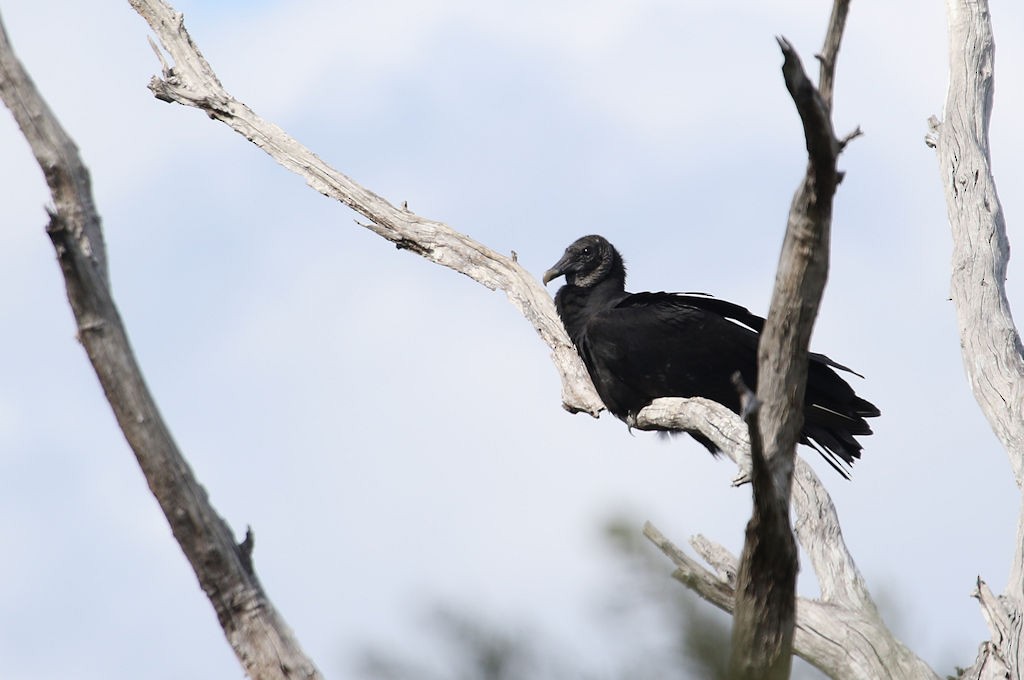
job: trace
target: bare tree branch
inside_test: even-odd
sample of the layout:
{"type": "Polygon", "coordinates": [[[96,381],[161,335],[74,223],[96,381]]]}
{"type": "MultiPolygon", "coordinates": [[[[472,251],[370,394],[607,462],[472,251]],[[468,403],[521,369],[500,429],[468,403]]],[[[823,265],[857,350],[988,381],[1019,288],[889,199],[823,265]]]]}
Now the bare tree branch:
{"type": "Polygon", "coordinates": [[[176,538],[190,562],[249,678],[320,678],[319,672],[305,655],[264,592],[251,566],[252,532],[248,532],[243,545],[236,545],[229,526],[219,517],[177,447],[140,372],[111,293],[99,216],[91,192],[89,174],[76,148],[17,59],[0,20],[0,95],[13,114],[42,168],[54,200],[47,232],[53,243],[65,279],[67,293],[77,324],[79,339],[84,346],[118,422],[176,538]]]}
{"type": "Polygon", "coordinates": [[[0,20],[0,94],[29,142],[51,190],[56,214],[66,216],[68,235],[87,259],[104,285],[109,283],[105,244],[98,215],[92,197],[90,176],[80,157],[76,146],[44,101],[18,59],[0,20]]]}
{"type": "MultiPolygon", "coordinates": [[[[938,678],[931,669],[893,636],[884,623],[845,544],[836,510],[827,492],[810,465],[798,457],[795,466],[791,501],[794,512],[796,534],[812,565],[820,590],[820,600],[797,598],[796,627],[793,645],[794,652],[833,678],[938,678]]],[[[634,426],[642,429],[657,422],[686,427],[695,426],[702,420],[716,426],[702,428],[702,432],[743,468],[750,469],[749,432],[743,421],[721,404],[702,399],[661,398],[638,413],[634,426]],[[657,417],[648,422],[648,413],[655,413],[657,417]]],[[[734,596],[739,560],[722,547],[701,536],[691,539],[692,548],[715,570],[713,574],[691,559],[649,523],[644,528],[644,534],[671,559],[677,568],[672,576],[708,601],[729,613],[734,611],[734,596]]],[[[740,481],[749,481],[749,473],[744,473],[740,481]]]]}
{"type": "MultiPolygon", "coordinates": [[[[802,430],[810,335],[827,279],[832,198],[838,183],[836,164],[840,147],[832,131],[829,106],[807,77],[795,51],[785,38],[778,38],[784,57],[783,76],[801,117],[809,159],[806,176],[793,199],[769,311],[758,347],[758,384],[764,406],[756,423],[756,414],[749,420],[752,448],[753,513],[746,529],[737,582],[730,667],[732,677],[754,680],[759,678],[788,679],[795,622],[797,551],[788,518],[796,446],[802,430]],[[767,448],[761,453],[761,436],[767,448]]],[[[830,26],[828,44],[835,45],[828,63],[823,60],[823,70],[829,72],[837,53],[842,25],[830,26]]]]}
{"type": "MultiPolygon", "coordinates": [[[[893,637],[882,622],[847,551],[816,549],[811,562],[828,585],[822,586],[823,602],[801,602],[794,633],[796,554],[788,519],[796,446],[801,429],[810,335],[827,279],[832,199],[841,177],[835,164],[844,144],[834,137],[830,108],[834,79],[834,70],[848,3],[838,0],[834,5],[821,62],[825,93],[819,93],[809,81],[794,50],[785,39],[778,39],[784,55],[783,76],[802,119],[808,155],[808,171],[793,199],[771,304],[759,347],[759,396],[764,402],[758,427],[751,427],[753,442],[759,429],[766,445],[767,466],[755,450],[753,460],[754,514],[748,526],[736,587],[731,673],[738,678],[788,678],[788,655],[790,642],[813,663],[834,677],[934,677],[934,672],[893,637]],[[836,636],[820,637],[820,618],[839,624],[836,636]],[[835,640],[869,642],[859,654],[835,640]],[[834,578],[833,569],[843,574],[845,583],[834,578]]],[[[798,494],[802,506],[809,501],[823,509],[832,505],[826,496],[810,499],[798,494]]],[[[811,490],[818,486],[812,475],[801,474],[800,487],[811,490]]],[[[800,532],[808,545],[817,547],[809,526],[803,523],[800,532]]]]}
{"type": "Polygon", "coordinates": [[[173,61],[170,67],[164,65],[162,78],[153,77],[149,87],[159,99],[201,109],[212,118],[226,124],[265,151],[283,166],[301,176],[318,192],[343,203],[370,221],[363,225],[396,245],[466,275],[489,288],[502,290],[552,349],[554,362],[562,380],[562,401],[567,410],[597,415],[603,406],[555,311],[551,297],[536,278],[519,265],[515,258],[502,255],[442,223],[424,218],[392,204],[325,163],[310,150],[285,133],[280,127],[263,119],[226,91],[184,27],[183,17],[162,0],[130,0],[132,7],[146,20],[173,61]]]}
{"type": "Polygon", "coordinates": [[[836,61],[848,7],[844,0],[835,0],[821,60],[821,80],[827,90],[821,94],[809,80],[793,47],[783,38],[777,39],[784,55],[782,74],[802,120],[808,157],[807,173],[792,202],[770,308],[760,340],[758,354],[758,387],[764,406],[757,422],[750,420],[753,461],[753,514],[747,526],[737,582],[730,668],[734,678],[789,678],[795,621],[797,550],[788,518],[796,447],[802,431],[810,336],[827,280],[832,201],[840,177],[836,166],[841,147],[833,132],[830,111],[836,61]],[[765,451],[761,452],[760,438],[764,437],[765,451]]]}
{"type": "MultiPolygon", "coordinates": [[[[797,457],[795,467],[791,500],[795,518],[795,532],[801,545],[808,555],[816,576],[823,600],[839,604],[874,607],[872,599],[843,538],[838,515],[827,491],[809,464],[797,457]]],[[[657,399],[638,413],[632,425],[640,429],[656,429],[667,424],[676,429],[698,429],[739,466],[742,472],[734,481],[737,485],[749,482],[750,454],[748,429],[744,422],[725,406],[702,398],[687,399],[672,397],[657,399]]]]}
{"type": "MultiPolygon", "coordinates": [[[[994,42],[987,0],[946,0],[949,35],[949,80],[944,123],[932,118],[926,143],[936,148],[953,240],[951,296],[955,304],[965,370],[978,404],[1005,449],[1018,487],[1024,491],[1024,349],[1012,317],[1005,288],[1009,249],[1005,220],[991,171],[988,129],[993,104],[994,42]]],[[[993,637],[982,645],[976,663],[964,673],[963,678],[1020,678],[1024,669],[1024,634],[1019,623],[1024,617],[1024,507],[1023,503],[1016,538],[1016,548],[1005,593],[997,598],[980,578],[975,593],[993,637]]]]}
{"type": "Polygon", "coordinates": [[[741,414],[748,427],[751,444],[753,506],[752,515],[747,525],[737,578],[730,664],[730,674],[733,679],[766,680],[787,680],[791,671],[796,602],[796,583],[798,568],[797,546],[790,526],[788,483],[776,484],[776,462],[784,457],[778,450],[773,460],[767,459],[762,444],[758,417],[761,405],[737,372],[732,378],[741,397],[741,414]]]}
{"type": "Polygon", "coordinates": [[[735,605],[735,584],[729,582],[724,578],[709,571],[676,546],[648,521],[643,528],[643,534],[678,567],[672,576],[678,580],[703,598],[727,612],[733,613],[735,605]]]}
{"type": "Polygon", "coordinates": [[[828,111],[832,110],[836,63],[849,9],[849,0],[836,0],[833,5],[822,51],[817,57],[820,63],[818,92],[828,111]]]}
{"type": "MultiPolygon", "coordinates": [[[[848,603],[801,598],[796,600],[796,623],[793,645],[794,652],[832,678],[839,680],[862,680],[866,678],[885,680],[938,680],[938,676],[924,662],[889,633],[874,606],[861,609],[848,603]]],[[[648,522],[642,531],[677,567],[671,576],[704,599],[728,613],[733,613],[735,606],[735,576],[739,561],[723,548],[700,536],[691,539],[691,544],[718,572],[712,573],[695,561],[648,522]]]]}

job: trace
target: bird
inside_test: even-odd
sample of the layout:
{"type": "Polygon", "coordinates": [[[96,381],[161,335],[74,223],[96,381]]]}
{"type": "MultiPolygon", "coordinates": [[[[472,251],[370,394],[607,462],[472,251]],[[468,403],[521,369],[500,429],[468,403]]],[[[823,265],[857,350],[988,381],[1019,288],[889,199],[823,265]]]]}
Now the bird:
{"type": "MultiPolygon", "coordinates": [[[[742,306],[701,293],[633,292],[625,291],[626,267],[620,252],[601,235],[587,235],[569,245],[562,256],[543,276],[544,285],[563,275],[566,283],[555,293],[555,308],[609,413],[630,424],[638,412],[658,397],[705,397],[740,413],[740,398],[731,377],[738,371],[744,382],[756,391],[758,339],[766,321],[742,306]]],[[[861,458],[862,446],[855,437],[873,433],[866,419],[881,415],[877,406],[859,396],[836,370],[863,376],[821,354],[810,353],[809,360],[801,442],[817,450],[828,463],[846,479],[855,460],[861,458]]],[[[720,451],[699,432],[687,432],[715,454],[720,451]]]]}

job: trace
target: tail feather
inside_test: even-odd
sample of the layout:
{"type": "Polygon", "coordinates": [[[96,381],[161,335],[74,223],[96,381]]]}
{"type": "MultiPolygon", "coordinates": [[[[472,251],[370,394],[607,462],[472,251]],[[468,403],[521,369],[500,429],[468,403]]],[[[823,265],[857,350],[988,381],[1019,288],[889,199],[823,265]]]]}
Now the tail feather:
{"type": "Polygon", "coordinates": [[[804,429],[802,442],[812,447],[836,470],[845,478],[850,478],[849,469],[855,461],[860,458],[862,447],[849,433],[843,430],[832,430],[818,426],[811,426],[804,429]]]}

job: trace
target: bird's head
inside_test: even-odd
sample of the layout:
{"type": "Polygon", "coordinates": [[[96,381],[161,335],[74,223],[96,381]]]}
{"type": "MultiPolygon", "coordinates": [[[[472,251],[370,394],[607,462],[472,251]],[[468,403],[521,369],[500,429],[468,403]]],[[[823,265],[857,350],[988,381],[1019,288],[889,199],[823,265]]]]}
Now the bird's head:
{"type": "Polygon", "coordinates": [[[625,267],[621,256],[611,243],[600,235],[587,235],[569,245],[562,257],[542,276],[545,285],[559,276],[565,276],[567,284],[585,288],[590,288],[611,277],[625,279],[625,267]]]}

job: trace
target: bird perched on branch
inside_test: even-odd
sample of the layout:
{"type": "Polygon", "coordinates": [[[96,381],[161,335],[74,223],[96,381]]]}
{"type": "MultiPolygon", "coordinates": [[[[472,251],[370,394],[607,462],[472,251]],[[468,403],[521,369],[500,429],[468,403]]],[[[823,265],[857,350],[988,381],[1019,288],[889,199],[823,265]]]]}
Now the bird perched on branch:
{"type": "MultiPolygon", "coordinates": [[[[567,280],[554,297],[557,311],[607,409],[626,422],[657,397],[706,397],[740,413],[740,399],[730,378],[738,370],[746,384],[756,389],[758,339],[765,320],[740,306],[705,295],[658,292],[629,293],[625,291],[625,265],[620,253],[603,237],[590,234],[572,243],[558,262],[543,275],[545,285],[561,275],[567,280]]],[[[861,397],[833,369],[858,374],[823,355],[811,353],[809,361],[801,442],[814,447],[843,477],[849,477],[846,468],[861,456],[862,447],[855,437],[873,432],[865,419],[880,415],[878,408],[861,397]]],[[[716,454],[715,446],[699,433],[689,433],[716,454]]]]}

